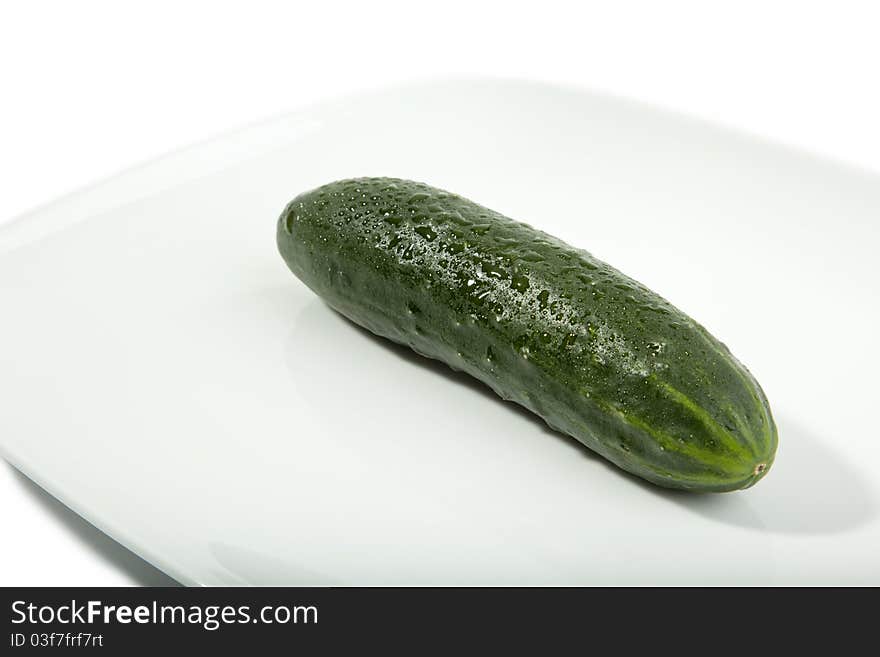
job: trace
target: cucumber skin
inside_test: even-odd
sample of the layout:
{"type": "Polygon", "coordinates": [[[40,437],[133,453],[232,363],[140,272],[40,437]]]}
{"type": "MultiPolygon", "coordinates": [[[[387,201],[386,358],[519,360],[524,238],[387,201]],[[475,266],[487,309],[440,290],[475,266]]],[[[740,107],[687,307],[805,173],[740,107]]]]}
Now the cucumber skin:
{"type": "Polygon", "coordinates": [[[419,183],[391,178],[365,178],[337,181],[300,195],[287,205],[277,223],[278,250],[293,273],[337,311],[367,329],[476,377],[505,399],[516,402],[628,472],[663,487],[718,492],[748,488],[767,473],[776,453],[777,433],[765,395],[750,373],[705,329],[650,290],[582,250],[451,193],[419,183]]]}

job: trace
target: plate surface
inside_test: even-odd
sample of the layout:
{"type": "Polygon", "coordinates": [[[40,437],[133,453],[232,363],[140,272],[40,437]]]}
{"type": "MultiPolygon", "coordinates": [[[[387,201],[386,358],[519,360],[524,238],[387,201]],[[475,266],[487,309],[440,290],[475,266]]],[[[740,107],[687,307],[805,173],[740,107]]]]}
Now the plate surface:
{"type": "Polygon", "coordinates": [[[400,87],[312,108],[181,151],[51,204],[0,228],[0,449],[10,462],[100,529],[186,584],[660,584],[880,583],[880,445],[875,414],[878,366],[880,177],[640,105],[550,86],[514,82],[454,81],[400,87]],[[773,471],[753,489],[728,495],[698,496],[663,491],[635,480],[471,381],[375,338],[336,315],[289,273],[274,247],[275,220],[285,203],[299,192],[335,179],[363,174],[412,178],[451,190],[582,246],[668,298],[723,340],[763,383],[779,425],[780,447],[773,471]]]}

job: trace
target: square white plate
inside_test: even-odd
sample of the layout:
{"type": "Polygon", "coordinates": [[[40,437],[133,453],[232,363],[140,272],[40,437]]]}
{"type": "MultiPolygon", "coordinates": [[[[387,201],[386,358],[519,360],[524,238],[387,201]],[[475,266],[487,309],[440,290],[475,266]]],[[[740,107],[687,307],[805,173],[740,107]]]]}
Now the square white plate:
{"type": "Polygon", "coordinates": [[[533,584],[880,583],[880,442],[873,412],[877,402],[880,181],[879,177],[637,104],[561,88],[519,82],[453,81],[405,86],[335,102],[245,129],[158,160],[51,204],[0,229],[0,449],[11,463],[99,528],[181,582],[189,584],[533,584]],[[749,366],[769,395],[781,434],[774,470],[754,488],[740,493],[705,496],[666,492],[625,475],[542,422],[458,375],[373,337],[331,312],[289,272],[275,250],[275,221],[285,202],[301,191],[345,176],[408,177],[446,188],[582,246],[652,288],[703,323],[749,366]]]}

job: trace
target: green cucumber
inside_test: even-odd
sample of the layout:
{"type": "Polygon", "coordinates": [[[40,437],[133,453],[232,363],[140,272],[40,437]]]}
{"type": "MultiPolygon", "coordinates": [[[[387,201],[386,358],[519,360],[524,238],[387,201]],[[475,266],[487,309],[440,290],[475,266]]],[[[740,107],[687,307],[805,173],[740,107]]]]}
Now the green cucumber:
{"type": "Polygon", "coordinates": [[[768,472],[776,451],[777,433],[765,395],[751,374],[705,329],[655,293],[586,252],[454,194],[411,181],[387,178],[362,178],[334,182],[296,197],[283,211],[276,227],[279,251],[293,273],[337,311],[367,329],[478,378],[502,397],[525,407],[623,469],[660,486],[698,491],[728,491],[749,487],[768,472]]]}

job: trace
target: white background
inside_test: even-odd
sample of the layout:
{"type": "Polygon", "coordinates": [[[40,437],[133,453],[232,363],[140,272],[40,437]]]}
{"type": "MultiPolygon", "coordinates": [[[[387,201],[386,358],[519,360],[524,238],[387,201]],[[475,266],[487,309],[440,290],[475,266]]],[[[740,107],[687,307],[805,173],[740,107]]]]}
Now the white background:
{"type": "MultiPolygon", "coordinates": [[[[278,114],[315,101],[395,81],[446,75],[497,75],[567,82],[672,108],[880,171],[879,10],[875,3],[741,2],[490,3],[468,2],[269,3],[265,2],[58,2],[6,0],[0,8],[0,221],[138,162],[239,125],[278,114]]],[[[162,575],[84,524],[5,465],[0,468],[0,495],[5,539],[0,544],[0,585],[110,585],[167,582],[162,575]]]]}

